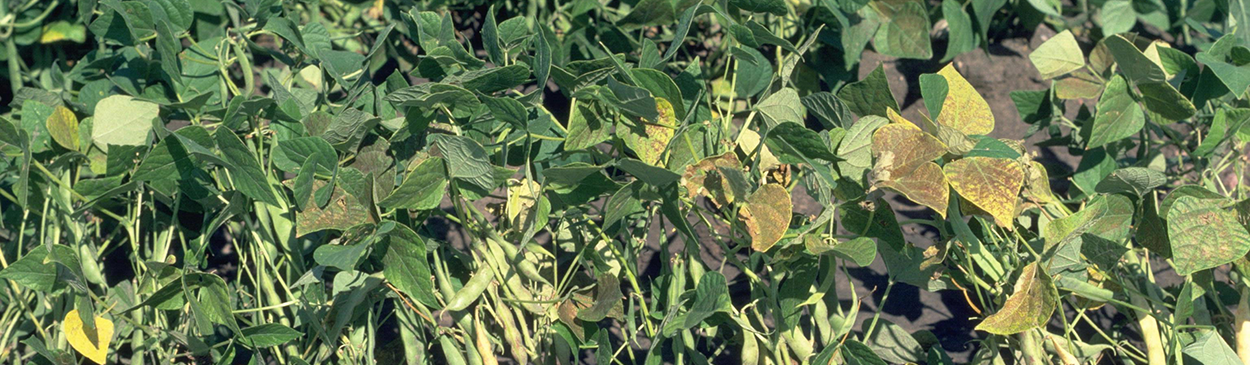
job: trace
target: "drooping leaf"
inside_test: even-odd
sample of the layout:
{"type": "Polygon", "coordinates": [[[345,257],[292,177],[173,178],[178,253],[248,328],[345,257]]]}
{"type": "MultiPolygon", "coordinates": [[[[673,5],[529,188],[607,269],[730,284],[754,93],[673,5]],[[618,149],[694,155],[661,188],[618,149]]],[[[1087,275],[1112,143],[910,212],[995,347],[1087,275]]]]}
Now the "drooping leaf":
{"type": "Polygon", "coordinates": [[[114,331],[114,326],[112,321],[96,315],[94,321],[94,326],[85,326],[77,308],[65,314],[62,324],[62,331],[66,339],[74,349],[88,359],[98,364],[105,364],[114,331]]]}
{"type": "Polygon", "coordinates": [[[1000,335],[1011,335],[1046,325],[1057,306],[1059,298],[1051,277],[1035,263],[1031,263],[1023,268],[1011,294],[1000,310],[989,316],[976,326],[976,330],[984,331],[1000,335]]]}

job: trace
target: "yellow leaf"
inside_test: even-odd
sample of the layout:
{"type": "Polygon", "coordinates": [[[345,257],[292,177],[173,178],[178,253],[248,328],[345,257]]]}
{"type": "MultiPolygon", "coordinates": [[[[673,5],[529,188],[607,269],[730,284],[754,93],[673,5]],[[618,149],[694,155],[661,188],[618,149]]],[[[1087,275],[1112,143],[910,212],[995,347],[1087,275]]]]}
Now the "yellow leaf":
{"type": "Polygon", "coordinates": [[[513,227],[523,227],[528,213],[538,201],[537,198],[541,193],[541,185],[536,182],[524,178],[520,180],[513,180],[509,182],[508,197],[505,207],[505,212],[513,227]]]}
{"type": "Polygon", "coordinates": [[[891,175],[905,174],[913,170],[921,164],[935,159],[944,155],[947,150],[947,146],[933,136],[924,132],[909,122],[893,123],[880,127],[873,133],[872,142],[872,149],[874,156],[878,158],[878,166],[886,166],[883,171],[888,171],[891,175]],[[893,155],[886,164],[882,165],[882,156],[888,154],[893,155]]]}
{"type": "Polygon", "coordinates": [[[985,135],[994,130],[994,117],[988,104],[969,82],[951,65],[948,65],[937,73],[946,79],[948,87],[947,96],[943,102],[941,112],[935,122],[940,125],[948,126],[967,135],[985,135]]]}
{"type": "Polygon", "coordinates": [[[788,228],[793,208],[790,195],[784,186],[777,184],[767,184],[762,186],[747,199],[747,203],[739,210],[739,219],[743,221],[752,240],[752,248],[763,253],[774,246],[783,236],[788,228]]]}
{"type": "Polygon", "coordinates": [[[1014,160],[978,156],[961,159],[946,164],[943,169],[950,184],[964,199],[992,216],[996,224],[1002,227],[1010,228],[1016,212],[1017,197],[1022,187],[1025,173],[1020,164],[1014,160]]]}
{"type": "Polygon", "coordinates": [[[77,151],[79,147],[79,122],[75,114],[70,110],[63,106],[57,106],[53,113],[49,116],[45,122],[47,128],[53,140],[62,146],[72,151],[77,151]]]}
{"type": "Polygon", "coordinates": [[[108,346],[114,331],[113,323],[109,320],[99,316],[95,316],[95,329],[86,329],[77,309],[67,313],[63,321],[63,331],[72,347],[85,357],[98,364],[104,364],[108,353],[108,346]]]}
{"type": "Polygon", "coordinates": [[[662,156],[673,136],[678,125],[672,104],[666,99],[657,97],[655,99],[658,116],[655,122],[640,120],[629,123],[618,125],[617,133],[624,141],[626,145],[636,153],[640,160],[654,166],[663,167],[662,156]]]}
{"type": "Polygon", "coordinates": [[[890,180],[877,182],[878,186],[895,190],[914,202],[930,208],[944,218],[946,213],[949,199],[949,191],[947,177],[942,173],[942,168],[933,162],[925,162],[905,175],[897,176],[890,180]]]}

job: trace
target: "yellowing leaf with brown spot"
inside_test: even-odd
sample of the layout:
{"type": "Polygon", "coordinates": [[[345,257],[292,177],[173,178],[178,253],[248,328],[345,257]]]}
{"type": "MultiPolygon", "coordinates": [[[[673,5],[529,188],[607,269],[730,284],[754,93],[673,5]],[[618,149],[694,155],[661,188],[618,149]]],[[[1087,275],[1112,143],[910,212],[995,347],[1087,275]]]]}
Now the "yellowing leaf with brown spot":
{"type": "Polygon", "coordinates": [[[922,164],[910,172],[901,176],[897,176],[890,180],[876,182],[878,186],[895,190],[914,202],[930,208],[944,218],[946,213],[949,199],[949,191],[947,178],[943,173],[942,168],[935,163],[930,161],[922,164]]]}
{"type": "Polygon", "coordinates": [[[656,121],[637,120],[630,122],[619,124],[617,128],[617,133],[629,148],[635,152],[640,159],[650,165],[664,167],[660,165],[661,158],[668,144],[674,136],[677,127],[677,123],[672,104],[664,98],[655,97],[658,115],[656,121]]]}
{"type": "Polygon", "coordinates": [[[946,164],[943,170],[952,187],[967,201],[988,213],[993,217],[997,225],[1010,228],[1014,217],[1017,197],[1023,185],[1024,171],[1018,161],[1012,160],[978,156],[961,159],[946,164]]]}
{"type": "Polygon", "coordinates": [[[739,218],[743,223],[752,239],[752,248],[763,253],[774,246],[782,237],[788,228],[792,212],[792,204],[790,195],[784,186],[777,184],[765,184],[747,198],[746,204],[739,209],[739,218]]]}
{"type": "Polygon", "coordinates": [[[948,93],[942,105],[941,113],[934,122],[938,124],[950,127],[967,135],[985,135],[994,130],[994,117],[988,104],[969,82],[951,65],[948,65],[937,73],[946,79],[948,87],[948,93]]]}
{"type": "Polygon", "coordinates": [[[1055,310],[1058,296],[1052,280],[1042,269],[1038,268],[1036,263],[1031,263],[1023,268],[1022,272],[1014,287],[1014,291],[999,311],[986,318],[974,329],[1000,335],[1009,335],[1018,333],[1045,325],[1055,310]]]}
{"type": "Polygon", "coordinates": [[[883,155],[887,153],[892,154],[892,158],[886,170],[893,174],[904,174],[913,170],[921,164],[935,159],[946,154],[947,146],[936,138],[924,132],[909,122],[903,123],[893,123],[880,127],[873,133],[872,142],[873,155],[880,161],[883,155]]]}
{"type": "Polygon", "coordinates": [[[53,113],[46,119],[46,126],[53,140],[62,146],[72,151],[77,151],[79,146],[79,121],[75,114],[70,110],[63,106],[57,106],[53,113]]]}
{"type": "Polygon", "coordinates": [[[108,346],[114,333],[114,326],[111,321],[99,316],[94,317],[95,329],[86,329],[77,309],[67,313],[64,319],[62,328],[67,340],[74,349],[88,359],[98,364],[104,364],[108,353],[108,346]]]}
{"type": "Polygon", "coordinates": [[[719,208],[732,203],[739,197],[735,196],[734,191],[730,186],[730,182],[719,172],[719,168],[741,169],[741,164],[734,152],[726,152],[725,154],[707,157],[694,164],[687,166],[682,178],[682,184],[686,187],[689,197],[693,199],[699,196],[708,196],[719,208]]]}

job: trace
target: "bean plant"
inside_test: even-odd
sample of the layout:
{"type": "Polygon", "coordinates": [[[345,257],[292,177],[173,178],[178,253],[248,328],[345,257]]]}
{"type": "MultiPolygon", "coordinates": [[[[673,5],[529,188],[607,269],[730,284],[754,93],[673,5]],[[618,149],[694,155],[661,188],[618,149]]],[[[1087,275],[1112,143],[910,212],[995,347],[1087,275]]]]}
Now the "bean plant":
{"type": "Polygon", "coordinates": [[[526,364],[887,364],[1250,364],[1250,0],[754,0],[520,1],[426,0],[0,0],[0,73],[8,82],[0,97],[0,364],[526,364]],[[1022,29],[1046,36],[1025,56],[1047,88],[1010,91],[1015,114],[995,110],[956,60],[993,50],[1022,29]],[[931,330],[882,319],[882,309],[898,286],[955,295],[955,313],[973,313],[971,340],[953,347],[931,330]],[[899,101],[896,76],[868,58],[917,63],[925,71],[906,77],[914,96],[899,101]],[[852,271],[884,267],[885,286],[863,287],[852,271]],[[1016,136],[995,127],[1021,123],[1029,128],[1016,136]]]}

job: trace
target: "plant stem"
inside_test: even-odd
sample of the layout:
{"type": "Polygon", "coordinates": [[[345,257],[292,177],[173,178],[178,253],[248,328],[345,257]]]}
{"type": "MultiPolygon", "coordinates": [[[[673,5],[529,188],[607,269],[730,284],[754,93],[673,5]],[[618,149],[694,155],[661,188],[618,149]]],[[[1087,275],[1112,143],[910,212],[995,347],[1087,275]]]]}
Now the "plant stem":
{"type": "Polygon", "coordinates": [[[1250,363],[1250,288],[1243,286],[1240,290],[1241,297],[1234,317],[1234,326],[1237,356],[1241,359],[1242,363],[1250,363]]]}
{"type": "MultiPolygon", "coordinates": [[[[1133,312],[1138,318],[1137,322],[1141,328],[1141,332],[1147,353],[1148,365],[1162,365],[1166,364],[1166,358],[1157,321],[1154,316],[1142,309],[1149,309],[1149,304],[1143,296],[1130,296],[1130,302],[1135,306],[1140,307],[1140,309],[1134,309],[1133,312]]],[[[1144,267],[1136,253],[1130,253],[1127,257],[1130,265],[1134,265],[1140,268],[1144,267]]],[[[1142,272],[1144,277],[1146,272],[1142,272]]]]}

